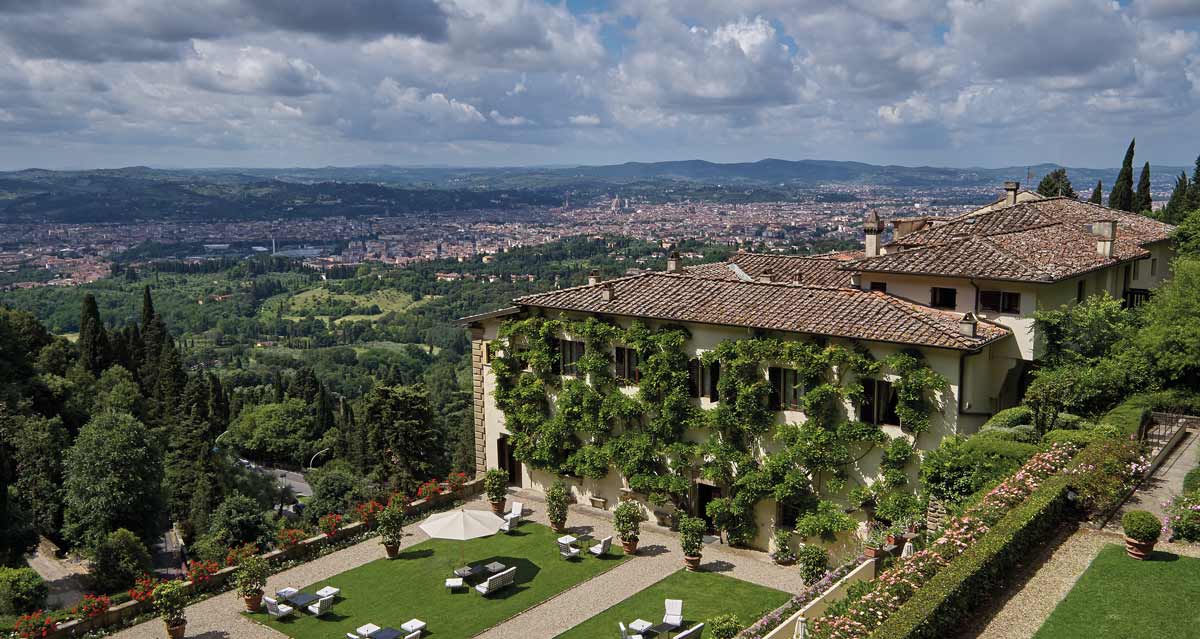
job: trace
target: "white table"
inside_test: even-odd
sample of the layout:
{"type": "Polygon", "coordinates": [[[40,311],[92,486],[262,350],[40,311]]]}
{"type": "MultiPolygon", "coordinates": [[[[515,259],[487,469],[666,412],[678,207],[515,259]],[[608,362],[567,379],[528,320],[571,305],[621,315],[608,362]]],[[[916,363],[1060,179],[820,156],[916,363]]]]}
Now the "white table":
{"type": "Polygon", "coordinates": [[[639,618],[629,624],[629,628],[639,634],[644,633],[654,625],[650,622],[639,618]]]}
{"type": "Polygon", "coordinates": [[[563,544],[571,545],[579,541],[573,536],[569,535],[565,535],[557,539],[557,542],[563,544]]]}
{"type": "Polygon", "coordinates": [[[411,633],[421,631],[425,629],[426,623],[418,619],[414,618],[401,625],[401,629],[407,633],[411,633]]]}
{"type": "Polygon", "coordinates": [[[504,564],[497,562],[491,562],[484,566],[486,571],[491,574],[496,574],[501,572],[505,570],[506,566],[504,564]]]}
{"type": "Polygon", "coordinates": [[[450,590],[456,590],[465,587],[464,579],[459,577],[449,578],[445,579],[445,587],[450,590]]]}

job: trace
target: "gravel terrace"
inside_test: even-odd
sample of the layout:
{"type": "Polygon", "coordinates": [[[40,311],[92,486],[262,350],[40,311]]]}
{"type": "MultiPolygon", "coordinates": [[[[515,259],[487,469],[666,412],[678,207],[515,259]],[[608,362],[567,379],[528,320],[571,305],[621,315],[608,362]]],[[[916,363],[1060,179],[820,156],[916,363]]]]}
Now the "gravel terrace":
{"type": "MultiPolygon", "coordinates": [[[[638,557],[527,610],[476,636],[487,639],[524,639],[553,637],[654,583],[682,567],[682,556],[676,536],[656,526],[643,525],[638,557]]],[[[241,615],[242,603],[234,590],[190,606],[187,611],[188,623],[187,637],[194,639],[240,639],[287,638],[283,634],[255,623],[241,615]]],[[[710,543],[704,550],[703,569],[720,572],[736,578],[792,593],[801,592],[805,587],[797,569],[777,566],[763,553],[734,549],[710,543]]],[[[385,553],[378,538],[373,538],[274,575],[267,582],[268,593],[283,586],[318,582],[382,557],[385,553]]],[[[586,532],[597,540],[613,533],[611,519],[588,506],[572,505],[567,527],[576,532],[586,532]]],[[[118,639],[160,639],[165,635],[161,621],[155,619],[112,635],[118,639]]],[[[540,495],[524,492],[509,497],[525,504],[526,519],[545,524],[544,501],[540,495]]],[[[402,547],[406,548],[428,539],[414,524],[406,529],[408,533],[402,547]]],[[[467,503],[468,508],[488,509],[488,505],[480,496],[467,503]]]]}

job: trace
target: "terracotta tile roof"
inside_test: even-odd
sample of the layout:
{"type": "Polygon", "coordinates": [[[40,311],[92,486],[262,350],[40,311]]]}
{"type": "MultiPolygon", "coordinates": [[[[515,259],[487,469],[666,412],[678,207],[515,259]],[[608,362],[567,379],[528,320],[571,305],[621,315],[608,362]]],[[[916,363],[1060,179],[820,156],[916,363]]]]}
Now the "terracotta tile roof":
{"type": "Polygon", "coordinates": [[[736,281],[758,280],[769,269],[775,282],[796,283],[836,287],[849,286],[849,274],[840,269],[846,262],[863,257],[862,251],[846,251],[814,256],[796,256],[748,253],[735,253],[725,262],[692,266],[685,269],[686,273],[699,277],[736,281]]]}
{"type": "Polygon", "coordinates": [[[525,307],[649,318],[661,320],[725,325],[964,350],[973,350],[1010,334],[1007,328],[985,322],[979,322],[976,338],[962,335],[957,327],[962,314],[928,308],[887,294],[856,289],[712,279],[685,274],[651,273],[518,298],[513,303],[525,307]],[[607,285],[612,287],[612,300],[604,301],[602,291],[607,285]]]}
{"type": "Polygon", "coordinates": [[[1095,269],[1149,256],[1146,245],[1168,239],[1174,227],[1146,217],[1065,198],[1048,198],[999,209],[963,215],[940,224],[917,231],[887,245],[885,254],[855,261],[844,266],[848,270],[1046,282],[1069,278],[1095,269]],[[1096,250],[1097,236],[1090,231],[1091,224],[1103,220],[1117,220],[1117,230],[1112,257],[1102,257],[1096,250]]]}

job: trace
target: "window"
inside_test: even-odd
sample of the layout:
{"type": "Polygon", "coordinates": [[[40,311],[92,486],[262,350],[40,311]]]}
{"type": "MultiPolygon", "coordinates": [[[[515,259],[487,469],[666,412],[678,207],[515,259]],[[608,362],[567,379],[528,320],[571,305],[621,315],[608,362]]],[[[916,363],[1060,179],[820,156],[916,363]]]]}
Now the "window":
{"type": "Polygon", "coordinates": [[[626,385],[634,385],[640,381],[640,374],[638,353],[634,349],[622,347],[616,347],[615,352],[615,359],[616,379],[626,385]]]}
{"type": "Polygon", "coordinates": [[[1151,258],[1150,263],[1150,276],[1153,277],[1157,276],[1157,258],[1151,258]]]}
{"type": "Polygon", "coordinates": [[[578,370],[576,364],[584,352],[584,343],[562,339],[558,339],[559,363],[558,372],[563,375],[578,375],[578,370]]]}
{"type": "Polygon", "coordinates": [[[1086,298],[1086,281],[1081,279],[1077,284],[1077,303],[1083,303],[1086,298]]]}
{"type": "Polygon", "coordinates": [[[715,402],[719,401],[719,393],[717,389],[719,380],[720,366],[718,362],[706,365],[698,358],[689,359],[688,367],[690,396],[695,398],[706,397],[715,402]]]}
{"type": "Polygon", "coordinates": [[[795,369],[776,367],[769,367],[768,372],[771,387],[770,404],[773,410],[799,410],[803,391],[800,387],[798,375],[795,369]]]}
{"type": "Polygon", "coordinates": [[[1142,260],[1138,260],[1133,263],[1132,278],[1134,280],[1140,279],[1140,264],[1142,260]]]}
{"type": "Polygon", "coordinates": [[[883,380],[865,379],[863,383],[864,393],[859,416],[860,421],[872,424],[882,424],[899,425],[899,419],[896,413],[897,397],[891,383],[883,380]]]}
{"type": "Polygon", "coordinates": [[[996,291],[981,291],[980,296],[980,305],[983,311],[987,311],[1012,314],[1020,314],[1020,294],[1016,293],[996,291]]]}
{"type": "Polygon", "coordinates": [[[887,293],[887,282],[876,282],[874,281],[869,283],[869,290],[887,293]]]}
{"type": "Polygon", "coordinates": [[[956,302],[957,290],[953,288],[932,287],[931,290],[930,306],[937,308],[953,309],[957,306],[956,302]]]}

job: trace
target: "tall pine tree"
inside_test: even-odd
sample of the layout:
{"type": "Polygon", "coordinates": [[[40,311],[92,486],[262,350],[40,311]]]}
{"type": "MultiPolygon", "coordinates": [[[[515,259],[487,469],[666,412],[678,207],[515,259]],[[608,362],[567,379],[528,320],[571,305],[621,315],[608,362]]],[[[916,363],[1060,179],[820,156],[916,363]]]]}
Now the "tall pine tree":
{"type": "Polygon", "coordinates": [[[1117,179],[1109,196],[1108,207],[1114,209],[1133,212],[1134,203],[1133,170],[1132,165],[1135,153],[1136,138],[1130,142],[1117,179]]]}
{"type": "Polygon", "coordinates": [[[100,317],[95,297],[88,293],[84,298],[81,306],[80,333],[78,342],[79,352],[79,361],[82,367],[98,377],[109,364],[109,345],[107,333],[100,317]]]}
{"type": "Polygon", "coordinates": [[[1195,163],[1195,167],[1191,184],[1188,190],[1188,195],[1186,199],[1186,211],[1192,211],[1200,209],[1200,156],[1198,156],[1195,163]]]}
{"type": "Polygon", "coordinates": [[[1152,200],[1150,180],[1150,163],[1146,162],[1142,170],[1139,178],[1137,190],[1134,197],[1134,204],[1133,211],[1138,213],[1147,214],[1152,210],[1152,200]]]}
{"type": "Polygon", "coordinates": [[[1089,202],[1093,204],[1100,205],[1102,204],[1102,181],[1098,180],[1097,184],[1090,197],[1089,202]]]}
{"type": "Polygon", "coordinates": [[[145,285],[143,291],[143,300],[141,314],[141,330],[145,332],[153,320],[155,314],[149,285],[145,285]]]}
{"type": "Polygon", "coordinates": [[[1047,174],[1041,181],[1037,189],[1038,194],[1047,197],[1052,197],[1061,196],[1076,199],[1077,195],[1073,188],[1068,176],[1065,168],[1058,168],[1047,174]]]}

